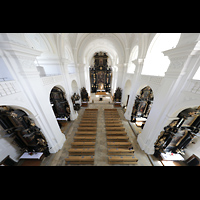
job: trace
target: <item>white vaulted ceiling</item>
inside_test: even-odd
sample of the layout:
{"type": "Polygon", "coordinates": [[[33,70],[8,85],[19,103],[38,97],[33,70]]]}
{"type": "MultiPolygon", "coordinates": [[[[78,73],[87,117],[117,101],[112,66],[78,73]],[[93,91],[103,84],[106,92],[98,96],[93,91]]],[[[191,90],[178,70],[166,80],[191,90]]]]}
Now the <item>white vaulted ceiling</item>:
{"type": "Polygon", "coordinates": [[[134,38],[135,38],[135,34],[131,33],[69,33],[68,36],[70,39],[71,44],[73,49],[75,49],[74,53],[76,54],[75,56],[77,64],[78,63],[88,63],[95,52],[99,51],[103,51],[107,52],[109,56],[110,56],[114,63],[118,60],[120,64],[121,63],[125,62],[126,56],[126,50],[128,47],[129,49],[131,44],[130,41],[133,42],[134,38]]]}

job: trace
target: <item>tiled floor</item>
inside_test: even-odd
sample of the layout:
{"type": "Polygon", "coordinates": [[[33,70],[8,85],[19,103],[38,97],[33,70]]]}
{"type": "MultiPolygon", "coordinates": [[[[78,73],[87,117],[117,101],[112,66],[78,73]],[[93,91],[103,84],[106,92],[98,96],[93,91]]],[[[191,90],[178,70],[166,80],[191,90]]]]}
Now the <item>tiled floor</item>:
{"type": "MultiPolygon", "coordinates": [[[[113,104],[108,102],[104,103],[103,102],[99,103],[96,103],[97,101],[94,103],[89,103],[88,109],[89,108],[97,108],[98,110],[98,115],[97,132],[96,136],[95,155],[94,166],[110,166],[108,163],[107,152],[106,133],[104,125],[104,114],[103,110],[105,109],[114,108],[113,104]]],[[[71,143],[79,125],[80,120],[85,109],[86,108],[81,108],[79,112],[79,115],[77,119],[69,124],[68,126],[69,126],[65,133],[67,138],[66,141],[63,146],[57,153],[53,154],[52,154],[46,158],[44,160],[41,164],[41,166],[67,166],[69,165],[65,165],[65,159],[68,155],[68,151],[71,147],[71,143]]],[[[137,142],[136,137],[131,128],[128,122],[124,117],[124,114],[122,108],[117,108],[120,115],[120,117],[124,126],[130,141],[133,145],[133,147],[135,150],[135,157],[138,158],[138,163],[135,165],[130,165],[133,166],[152,166],[152,165],[147,156],[140,148],[137,142]]]]}

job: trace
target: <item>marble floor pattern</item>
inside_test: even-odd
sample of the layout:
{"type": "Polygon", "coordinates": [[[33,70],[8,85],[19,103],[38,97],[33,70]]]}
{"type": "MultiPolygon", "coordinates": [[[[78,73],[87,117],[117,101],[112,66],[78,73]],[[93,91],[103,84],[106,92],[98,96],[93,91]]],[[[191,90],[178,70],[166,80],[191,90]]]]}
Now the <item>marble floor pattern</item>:
{"type": "MultiPolygon", "coordinates": [[[[109,109],[114,107],[112,103],[90,103],[88,107],[86,108],[96,108],[98,109],[98,113],[97,132],[96,137],[95,154],[94,165],[89,165],[88,163],[88,166],[118,166],[116,165],[108,165],[107,146],[106,135],[104,119],[104,109],[109,109]]],[[[41,166],[72,166],[72,164],[66,165],[65,164],[65,159],[68,155],[68,151],[71,147],[71,142],[73,142],[73,138],[78,127],[79,127],[79,123],[82,117],[83,111],[84,113],[85,108],[81,108],[79,111],[79,115],[75,121],[71,121],[68,126],[69,126],[65,132],[66,138],[67,138],[62,148],[56,153],[49,156],[42,161],[41,166]]],[[[128,120],[125,119],[124,114],[122,108],[117,108],[121,119],[126,131],[130,141],[133,145],[133,147],[135,150],[134,156],[138,158],[138,162],[136,165],[132,165],[130,164],[126,166],[153,166],[152,165],[144,151],[142,151],[137,142],[137,139],[130,126],[128,120]]],[[[75,165],[78,166],[82,166],[80,165],[75,165]]]]}

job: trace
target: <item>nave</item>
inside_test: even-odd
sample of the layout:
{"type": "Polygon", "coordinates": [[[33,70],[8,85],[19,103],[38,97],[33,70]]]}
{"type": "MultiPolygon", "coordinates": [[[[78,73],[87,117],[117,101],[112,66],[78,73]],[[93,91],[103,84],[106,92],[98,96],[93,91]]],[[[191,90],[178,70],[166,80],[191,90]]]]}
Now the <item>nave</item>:
{"type": "MultiPolygon", "coordinates": [[[[110,147],[107,142],[113,141],[106,133],[105,121],[105,117],[104,113],[105,109],[110,109],[115,110],[113,104],[100,104],[89,104],[87,108],[81,108],[79,111],[79,116],[75,121],[71,122],[71,126],[68,130],[66,134],[66,141],[63,146],[62,149],[46,158],[42,161],[41,166],[83,166],[121,166],[121,164],[113,163],[109,163],[113,161],[111,157],[119,156],[120,155],[110,155],[109,150],[116,149],[115,147],[110,147]],[[69,152],[78,146],[73,147],[74,143],[76,145],[81,143],[75,143],[75,141],[80,141],[77,136],[78,128],[80,128],[80,122],[83,121],[83,116],[86,109],[98,109],[96,128],[95,134],[90,136],[92,142],[87,144],[94,145],[87,149],[93,150],[94,157],[93,155],[88,156],[90,157],[89,162],[91,161],[91,163],[85,164],[77,163],[77,164],[66,162],[66,158],[70,157],[69,152]],[[96,138],[96,140],[93,139],[96,138]],[[109,160],[110,157],[110,162],[109,160]]],[[[137,142],[136,137],[133,132],[128,122],[124,117],[124,114],[122,108],[117,108],[118,114],[119,114],[122,125],[125,129],[126,134],[125,136],[129,139],[127,144],[132,146],[134,150],[134,155],[129,157],[134,157],[139,160],[135,163],[128,164],[126,162],[122,165],[133,166],[152,166],[152,165],[147,156],[140,148],[137,142]]],[[[85,160],[86,156],[83,155],[85,160]]],[[[119,157],[124,157],[122,155],[119,157]]],[[[128,146],[127,149],[128,151],[128,146]]]]}

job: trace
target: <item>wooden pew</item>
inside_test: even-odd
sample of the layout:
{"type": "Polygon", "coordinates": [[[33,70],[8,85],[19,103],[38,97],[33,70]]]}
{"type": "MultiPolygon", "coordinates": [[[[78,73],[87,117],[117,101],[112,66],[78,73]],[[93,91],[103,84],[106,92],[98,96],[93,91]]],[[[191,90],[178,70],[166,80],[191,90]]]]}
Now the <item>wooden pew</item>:
{"type": "Polygon", "coordinates": [[[98,112],[85,112],[82,114],[89,115],[98,115],[98,112]]]}
{"type": "Polygon", "coordinates": [[[106,124],[119,123],[123,122],[120,120],[106,120],[105,123],[106,124]]]}
{"type": "Polygon", "coordinates": [[[98,129],[95,127],[78,127],[77,130],[80,131],[96,131],[98,129]]]}
{"type": "Polygon", "coordinates": [[[108,155],[129,155],[133,156],[134,154],[134,149],[130,150],[127,148],[108,148],[108,155]]]}
{"type": "Polygon", "coordinates": [[[132,156],[109,156],[108,159],[109,160],[109,164],[137,164],[138,159],[136,157],[132,156]]]}
{"type": "Polygon", "coordinates": [[[104,118],[106,124],[107,121],[114,121],[112,122],[117,121],[121,121],[121,119],[120,118],[108,117],[109,118],[104,118]]]}
{"type": "Polygon", "coordinates": [[[125,131],[125,128],[123,127],[106,127],[106,131],[125,131]]]}
{"type": "Polygon", "coordinates": [[[65,158],[65,164],[94,164],[94,156],[67,156],[69,157],[65,158]]]}
{"type": "Polygon", "coordinates": [[[118,136],[122,135],[126,135],[128,134],[124,131],[106,131],[106,135],[109,136],[116,136],[114,135],[118,136]]]}
{"type": "Polygon", "coordinates": [[[92,118],[97,119],[97,116],[95,115],[84,115],[83,114],[82,119],[85,118],[92,118]]]}
{"type": "Polygon", "coordinates": [[[122,127],[124,125],[121,123],[114,123],[110,124],[105,124],[105,127],[122,127]]]}
{"type": "Polygon", "coordinates": [[[95,142],[96,138],[97,137],[93,135],[91,136],[85,136],[77,135],[79,136],[74,136],[73,140],[74,138],[74,142],[95,142]]]}
{"type": "Polygon", "coordinates": [[[80,148],[78,147],[90,148],[88,147],[94,148],[95,144],[95,142],[72,142],[71,145],[72,148],[80,148]]]}
{"type": "Polygon", "coordinates": [[[79,127],[97,127],[97,124],[95,123],[81,123],[80,122],[79,127]]]}
{"type": "Polygon", "coordinates": [[[97,123],[97,119],[91,118],[90,119],[84,118],[86,119],[82,118],[80,122],[80,123],[84,122],[85,123],[86,122],[97,123]]]}
{"type": "Polygon", "coordinates": [[[115,112],[111,111],[104,111],[104,114],[119,114],[118,111],[113,111],[115,112]]]}
{"type": "Polygon", "coordinates": [[[81,119],[80,124],[84,123],[93,124],[95,123],[96,125],[97,121],[92,120],[94,121],[84,120],[86,119],[82,120],[81,119]]]}
{"type": "Polygon", "coordinates": [[[104,109],[104,111],[117,111],[117,109],[104,109]]]}
{"type": "Polygon", "coordinates": [[[120,147],[127,147],[128,148],[132,146],[131,142],[107,142],[107,146],[108,148],[117,147],[117,148],[120,147]]]}
{"type": "Polygon", "coordinates": [[[77,155],[87,155],[94,156],[95,150],[95,148],[72,148],[68,150],[70,156],[77,155]]]}
{"type": "Polygon", "coordinates": [[[104,115],[104,118],[120,118],[120,116],[118,115],[104,115]]]}
{"type": "Polygon", "coordinates": [[[98,109],[85,109],[85,111],[98,111],[98,109]]]}
{"type": "Polygon", "coordinates": [[[128,136],[107,136],[107,141],[110,142],[128,142],[129,138],[128,136]]]}
{"type": "Polygon", "coordinates": [[[96,131],[78,131],[74,133],[77,135],[83,135],[81,136],[85,135],[83,136],[88,135],[96,135],[96,131]]]}

